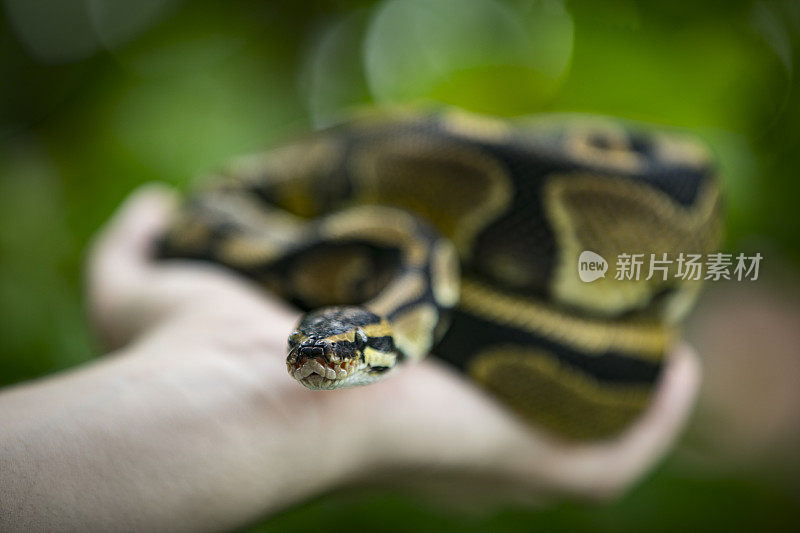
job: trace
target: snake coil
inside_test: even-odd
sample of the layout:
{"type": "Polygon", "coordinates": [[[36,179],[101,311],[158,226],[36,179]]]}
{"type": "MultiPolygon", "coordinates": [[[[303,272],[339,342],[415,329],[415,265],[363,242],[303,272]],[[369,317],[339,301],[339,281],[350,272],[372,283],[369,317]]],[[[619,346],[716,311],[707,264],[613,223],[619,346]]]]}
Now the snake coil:
{"type": "Polygon", "coordinates": [[[607,438],[627,426],[646,406],[678,324],[698,294],[700,282],[671,275],[637,280],[608,276],[586,284],[577,277],[578,256],[587,249],[612,262],[622,253],[677,257],[679,253],[707,254],[715,249],[721,236],[721,195],[709,153],[694,140],[632,128],[607,119],[555,115],[509,122],[445,109],[437,112],[367,115],[272,150],[241,158],[189,198],[162,242],[161,257],[202,259],[230,267],[307,312],[289,338],[287,371],[307,388],[329,389],[366,384],[382,378],[403,361],[424,358],[430,351],[463,371],[529,421],[567,439],[607,438]]]}

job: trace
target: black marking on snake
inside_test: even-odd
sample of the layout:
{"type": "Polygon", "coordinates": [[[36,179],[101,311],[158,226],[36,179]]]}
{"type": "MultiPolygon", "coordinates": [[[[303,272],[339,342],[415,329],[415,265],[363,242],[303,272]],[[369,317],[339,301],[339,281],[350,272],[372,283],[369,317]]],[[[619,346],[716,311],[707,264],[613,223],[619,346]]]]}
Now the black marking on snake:
{"type": "Polygon", "coordinates": [[[334,344],[336,349],[336,353],[343,358],[347,358],[356,356],[360,352],[360,348],[358,344],[354,342],[346,341],[336,341],[334,344]]]}
{"type": "Polygon", "coordinates": [[[374,349],[385,352],[389,352],[394,349],[394,344],[392,336],[382,336],[380,337],[370,337],[367,342],[367,346],[374,349]]]}
{"type": "Polygon", "coordinates": [[[658,378],[662,365],[657,363],[639,358],[632,354],[614,351],[598,355],[586,355],[546,338],[524,331],[489,322],[458,309],[454,311],[455,319],[434,352],[441,358],[464,370],[472,354],[479,352],[482,348],[499,344],[509,344],[525,346],[539,346],[555,354],[560,362],[578,370],[603,382],[619,384],[653,384],[658,378]]]}

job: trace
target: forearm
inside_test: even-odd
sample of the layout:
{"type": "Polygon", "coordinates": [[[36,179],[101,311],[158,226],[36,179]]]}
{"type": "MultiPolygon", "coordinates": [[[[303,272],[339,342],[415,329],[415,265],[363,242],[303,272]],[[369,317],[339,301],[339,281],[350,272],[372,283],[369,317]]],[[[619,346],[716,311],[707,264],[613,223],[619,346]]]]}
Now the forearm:
{"type": "Polygon", "coordinates": [[[349,446],[346,442],[324,441],[324,427],[309,427],[313,405],[300,405],[305,414],[300,418],[286,399],[299,390],[290,380],[274,380],[271,373],[285,374],[281,359],[239,353],[234,355],[212,348],[185,349],[180,353],[157,353],[167,347],[158,341],[145,343],[80,370],[0,393],[0,529],[85,530],[228,529],[342,481],[353,465],[342,462],[313,461],[322,442],[328,447],[349,446]],[[281,390],[282,383],[293,387],[293,391],[281,390]]]}

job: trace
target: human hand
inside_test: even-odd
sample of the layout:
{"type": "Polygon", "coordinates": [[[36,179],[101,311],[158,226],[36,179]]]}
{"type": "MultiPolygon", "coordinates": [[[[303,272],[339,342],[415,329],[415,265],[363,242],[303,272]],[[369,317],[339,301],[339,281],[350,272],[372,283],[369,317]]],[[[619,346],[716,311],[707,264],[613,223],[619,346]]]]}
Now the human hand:
{"type": "MultiPolygon", "coordinates": [[[[257,475],[273,478],[281,488],[271,501],[258,502],[255,486],[248,501],[263,512],[352,481],[406,482],[430,486],[433,479],[470,480],[469,486],[489,487],[494,498],[512,496],[532,503],[561,497],[605,499],[618,495],[637,481],[669,448],[685,423],[699,385],[700,373],[696,357],[689,347],[679,345],[671,355],[649,410],[634,425],[611,441],[572,445],[552,438],[521,422],[498,402],[443,364],[431,359],[402,368],[382,382],[360,388],[332,391],[309,391],[295,382],[285,371],[286,338],[300,315],[247,281],[214,265],[180,261],[154,262],[151,258],[155,239],[167,223],[173,204],[172,195],[163,188],[151,186],[137,192],[127,201],[97,240],[90,261],[89,282],[91,311],[101,338],[134,354],[145,354],[153,372],[177,372],[186,365],[200,367],[211,361],[222,383],[241,400],[240,411],[249,413],[243,422],[253,427],[224,427],[243,434],[240,452],[248,455],[248,472],[240,472],[232,459],[227,477],[240,481],[257,475]]],[[[211,425],[218,408],[206,401],[211,425]]],[[[186,394],[203,394],[194,389],[186,394]]]]}

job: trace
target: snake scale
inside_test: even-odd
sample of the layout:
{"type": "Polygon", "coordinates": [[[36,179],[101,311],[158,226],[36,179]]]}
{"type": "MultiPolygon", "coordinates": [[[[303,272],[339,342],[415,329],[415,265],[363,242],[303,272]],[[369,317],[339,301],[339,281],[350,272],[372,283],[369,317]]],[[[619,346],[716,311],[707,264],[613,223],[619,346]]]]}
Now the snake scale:
{"type": "Polygon", "coordinates": [[[364,114],[268,151],[239,158],[189,197],[160,244],[162,258],[200,259],[227,266],[307,312],[288,338],[288,374],[310,389],[334,389],[381,380],[397,367],[432,353],[464,372],[531,423],[559,437],[576,440],[608,438],[626,427],[647,406],[679,324],[698,293],[700,282],[671,276],[615,280],[613,264],[620,253],[706,254],[716,249],[722,233],[722,196],[709,152],[694,139],[596,117],[554,115],[506,121],[449,109],[364,114]],[[578,279],[578,256],[584,250],[594,251],[612,264],[609,275],[587,284],[578,279]]]}

